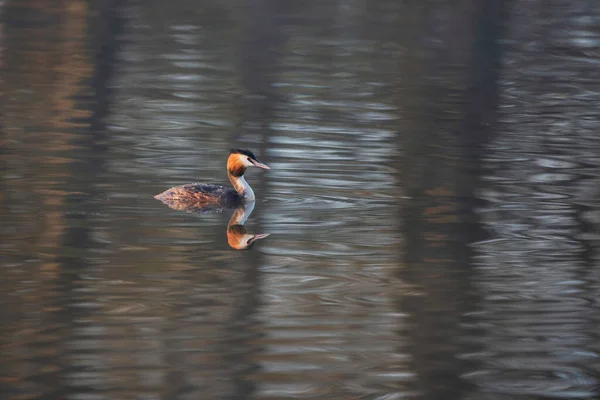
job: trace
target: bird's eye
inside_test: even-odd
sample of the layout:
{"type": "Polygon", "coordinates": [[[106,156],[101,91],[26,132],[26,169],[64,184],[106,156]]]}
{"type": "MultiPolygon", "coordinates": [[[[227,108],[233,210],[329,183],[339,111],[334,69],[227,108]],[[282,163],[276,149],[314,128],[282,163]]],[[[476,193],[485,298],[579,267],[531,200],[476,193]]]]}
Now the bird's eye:
{"type": "Polygon", "coordinates": [[[248,156],[247,159],[247,161],[251,162],[251,160],[248,156]]]}

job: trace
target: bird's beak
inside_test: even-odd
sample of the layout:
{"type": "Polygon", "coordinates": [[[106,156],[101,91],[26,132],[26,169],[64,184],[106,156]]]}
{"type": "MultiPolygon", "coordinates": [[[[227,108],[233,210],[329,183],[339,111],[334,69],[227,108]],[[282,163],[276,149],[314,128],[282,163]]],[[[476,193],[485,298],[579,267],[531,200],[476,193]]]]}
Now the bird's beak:
{"type": "Polygon", "coordinates": [[[265,164],[259,162],[259,161],[252,159],[251,162],[255,167],[258,167],[263,169],[270,170],[271,168],[265,164]]]}
{"type": "Polygon", "coordinates": [[[269,236],[271,234],[256,234],[248,241],[248,245],[249,245],[258,240],[263,239],[269,236]]]}

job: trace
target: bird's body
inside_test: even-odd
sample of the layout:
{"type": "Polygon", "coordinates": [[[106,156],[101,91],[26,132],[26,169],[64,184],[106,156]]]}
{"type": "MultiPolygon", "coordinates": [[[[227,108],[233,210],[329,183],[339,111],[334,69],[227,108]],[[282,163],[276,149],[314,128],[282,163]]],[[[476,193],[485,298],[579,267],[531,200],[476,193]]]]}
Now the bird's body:
{"type": "Polygon", "coordinates": [[[230,208],[237,207],[242,201],[241,196],[234,190],[220,185],[200,183],[193,183],[174,187],[154,197],[166,203],[173,202],[182,202],[198,204],[217,204],[221,205],[225,208],[230,208]]]}
{"type": "Polygon", "coordinates": [[[213,184],[197,183],[187,184],[174,187],[154,197],[173,208],[180,209],[192,208],[201,209],[205,208],[210,209],[215,209],[234,208],[246,201],[254,201],[255,197],[254,192],[243,176],[247,168],[253,166],[265,169],[270,169],[268,166],[258,161],[251,151],[243,149],[232,149],[227,164],[228,177],[234,188],[233,189],[218,185],[213,184]]]}

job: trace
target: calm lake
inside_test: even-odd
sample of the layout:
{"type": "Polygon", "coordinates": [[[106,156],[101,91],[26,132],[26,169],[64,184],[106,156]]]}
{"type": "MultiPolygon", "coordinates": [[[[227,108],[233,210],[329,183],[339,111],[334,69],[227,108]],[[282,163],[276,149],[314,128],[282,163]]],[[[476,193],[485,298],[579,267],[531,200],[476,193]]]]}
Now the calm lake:
{"type": "Polygon", "coordinates": [[[599,399],[600,390],[600,4],[597,0],[414,1],[376,0],[237,1],[158,0],[0,0],[0,388],[2,400],[49,399],[95,400],[122,399],[488,400],[599,399]],[[170,208],[153,197],[172,186],[196,181],[229,185],[225,167],[230,148],[248,148],[272,170],[249,169],[245,177],[256,193],[256,202],[246,209],[198,212],[170,208]],[[235,241],[250,238],[253,245],[242,251],[235,241]]]}

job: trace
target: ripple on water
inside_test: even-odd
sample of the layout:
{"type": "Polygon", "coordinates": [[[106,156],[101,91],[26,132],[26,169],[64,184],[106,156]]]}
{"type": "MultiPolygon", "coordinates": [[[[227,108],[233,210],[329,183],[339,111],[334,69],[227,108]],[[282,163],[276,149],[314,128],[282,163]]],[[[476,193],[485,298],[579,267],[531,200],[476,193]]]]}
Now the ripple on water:
{"type": "Polygon", "coordinates": [[[542,167],[553,169],[571,169],[577,167],[578,163],[562,159],[550,158],[539,158],[536,160],[536,164],[542,167]]]}
{"type": "Polygon", "coordinates": [[[566,182],[575,180],[576,175],[568,173],[538,173],[540,174],[535,174],[529,177],[528,181],[532,183],[540,183],[553,184],[562,182],[566,182]]]}

